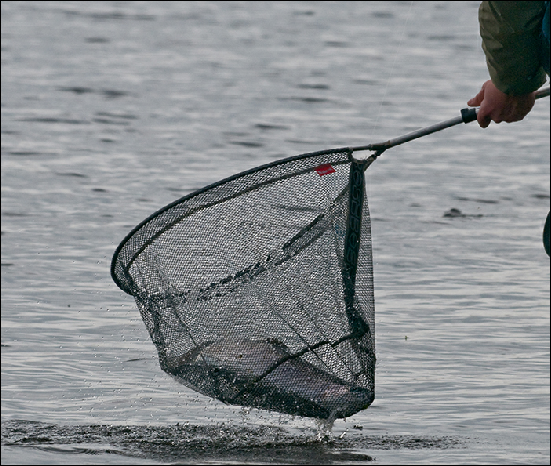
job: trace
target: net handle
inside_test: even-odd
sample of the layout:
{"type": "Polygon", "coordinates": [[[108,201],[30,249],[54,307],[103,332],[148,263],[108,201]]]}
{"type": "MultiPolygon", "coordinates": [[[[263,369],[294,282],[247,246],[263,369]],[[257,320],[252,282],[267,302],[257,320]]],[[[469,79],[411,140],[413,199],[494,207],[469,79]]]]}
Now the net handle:
{"type": "MultiPolygon", "coordinates": [[[[473,107],[471,108],[465,108],[461,110],[461,116],[440,122],[435,124],[389,140],[384,142],[360,146],[352,147],[350,149],[355,152],[360,151],[369,150],[378,152],[376,156],[388,149],[407,142],[459,124],[464,123],[466,124],[477,119],[478,108],[473,107]]],[[[535,92],[535,98],[538,99],[549,96],[551,87],[548,87],[535,92]]]]}

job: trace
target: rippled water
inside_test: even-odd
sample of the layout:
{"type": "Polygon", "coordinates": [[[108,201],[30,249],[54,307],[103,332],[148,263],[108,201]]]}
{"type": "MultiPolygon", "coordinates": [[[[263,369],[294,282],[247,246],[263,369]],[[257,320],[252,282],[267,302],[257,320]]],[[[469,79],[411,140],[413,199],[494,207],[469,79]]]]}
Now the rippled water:
{"type": "Polygon", "coordinates": [[[379,142],[456,115],[487,77],[477,24],[477,2],[2,2],[2,463],[124,463],[205,462],[346,463],[374,461],[388,464],[447,463],[549,464],[549,260],[541,246],[541,231],[549,206],[549,99],[540,100],[524,122],[481,129],[474,124],[452,128],[387,151],[367,172],[374,247],[377,320],[377,394],[373,406],[349,419],[337,421],[329,433],[313,421],[227,406],[185,389],[160,371],[154,349],[132,299],[118,290],[108,274],[112,252],[131,228],[164,205],[211,182],[279,158],[323,149],[379,142]],[[465,216],[444,216],[454,207],[465,216]]]}

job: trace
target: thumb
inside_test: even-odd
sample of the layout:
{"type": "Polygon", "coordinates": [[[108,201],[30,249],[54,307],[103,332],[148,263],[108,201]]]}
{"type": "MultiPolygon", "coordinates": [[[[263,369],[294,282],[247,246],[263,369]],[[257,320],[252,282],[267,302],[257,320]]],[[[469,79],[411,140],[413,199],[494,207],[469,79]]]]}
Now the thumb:
{"type": "Polygon", "coordinates": [[[477,106],[481,105],[481,104],[484,99],[484,87],[483,87],[476,96],[470,99],[467,103],[467,105],[472,106],[477,106]]]}

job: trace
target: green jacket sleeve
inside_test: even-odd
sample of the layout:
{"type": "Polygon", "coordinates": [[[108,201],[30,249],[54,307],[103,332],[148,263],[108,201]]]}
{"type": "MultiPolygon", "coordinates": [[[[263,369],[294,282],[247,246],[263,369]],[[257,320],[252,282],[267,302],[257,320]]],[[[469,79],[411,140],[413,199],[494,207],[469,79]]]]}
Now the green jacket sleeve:
{"type": "Polygon", "coordinates": [[[540,63],[540,42],[541,24],[545,9],[545,1],[482,1],[479,10],[480,34],[491,80],[497,88],[506,94],[515,95],[523,95],[537,90],[546,81],[546,74],[540,63]]]}

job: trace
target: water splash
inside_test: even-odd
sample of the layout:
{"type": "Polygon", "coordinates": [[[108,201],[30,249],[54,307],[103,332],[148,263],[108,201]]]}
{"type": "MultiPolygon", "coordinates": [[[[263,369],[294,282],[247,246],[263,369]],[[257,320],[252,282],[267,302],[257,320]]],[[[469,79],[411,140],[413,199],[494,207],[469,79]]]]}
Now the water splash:
{"type": "Polygon", "coordinates": [[[328,419],[316,419],[315,424],[316,422],[317,434],[317,440],[322,443],[329,443],[333,441],[335,437],[332,431],[335,422],[335,418],[330,418],[328,419]]]}

